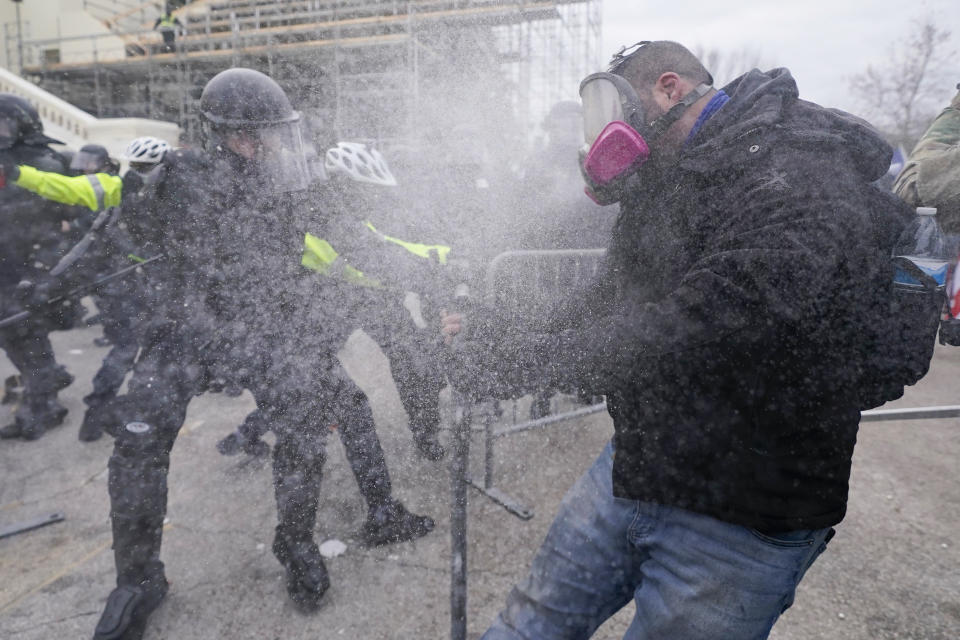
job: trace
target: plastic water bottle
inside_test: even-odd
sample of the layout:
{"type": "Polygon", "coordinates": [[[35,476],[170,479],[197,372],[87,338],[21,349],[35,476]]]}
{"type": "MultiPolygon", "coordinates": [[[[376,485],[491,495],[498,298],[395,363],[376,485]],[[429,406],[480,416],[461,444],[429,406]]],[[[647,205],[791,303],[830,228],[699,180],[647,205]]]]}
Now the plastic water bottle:
{"type": "MultiPolygon", "coordinates": [[[[892,252],[893,258],[906,258],[934,280],[940,288],[944,287],[947,277],[948,270],[952,259],[945,236],[936,219],[936,208],[928,207],[918,207],[916,218],[903,231],[892,252]]],[[[895,285],[906,288],[923,288],[922,283],[902,268],[897,267],[894,279],[895,285]]]]}

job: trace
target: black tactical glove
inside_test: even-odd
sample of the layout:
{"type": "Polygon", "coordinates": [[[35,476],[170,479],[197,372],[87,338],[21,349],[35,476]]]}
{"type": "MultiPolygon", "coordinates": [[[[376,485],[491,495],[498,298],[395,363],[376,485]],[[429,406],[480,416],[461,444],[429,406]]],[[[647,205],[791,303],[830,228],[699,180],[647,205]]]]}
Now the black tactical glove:
{"type": "Polygon", "coordinates": [[[499,319],[494,311],[462,298],[456,312],[463,314],[462,329],[455,337],[446,353],[444,368],[453,387],[477,400],[489,397],[504,399],[520,397],[544,385],[553,373],[549,364],[550,344],[554,341],[551,335],[529,333],[517,330],[499,319]]]}

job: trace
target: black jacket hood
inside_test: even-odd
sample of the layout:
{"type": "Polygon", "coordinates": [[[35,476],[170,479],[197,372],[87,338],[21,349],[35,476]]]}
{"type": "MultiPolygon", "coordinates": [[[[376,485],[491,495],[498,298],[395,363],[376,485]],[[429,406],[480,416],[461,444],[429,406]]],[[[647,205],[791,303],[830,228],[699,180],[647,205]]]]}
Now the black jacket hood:
{"type": "Polygon", "coordinates": [[[711,157],[710,150],[727,148],[733,140],[755,132],[776,132],[778,146],[786,145],[797,148],[847,156],[850,165],[864,181],[871,182],[881,177],[888,171],[893,151],[871,124],[860,118],[840,110],[825,108],[799,98],[797,85],[788,69],[779,68],[764,72],[754,69],[723,87],[723,91],[730,96],[730,101],[707,122],[688,147],[689,156],[711,157]]]}

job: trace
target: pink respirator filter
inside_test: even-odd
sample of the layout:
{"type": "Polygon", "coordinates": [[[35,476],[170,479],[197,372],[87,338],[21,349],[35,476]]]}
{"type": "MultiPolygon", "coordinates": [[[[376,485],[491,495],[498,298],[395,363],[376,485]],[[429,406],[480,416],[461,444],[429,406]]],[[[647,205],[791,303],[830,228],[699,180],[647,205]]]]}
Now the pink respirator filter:
{"type": "Polygon", "coordinates": [[[632,169],[638,167],[646,161],[650,155],[649,147],[641,135],[626,123],[621,121],[612,121],[603,129],[587,153],[583,166],[586,174],[597,186],[605,186],[632,169]]]}

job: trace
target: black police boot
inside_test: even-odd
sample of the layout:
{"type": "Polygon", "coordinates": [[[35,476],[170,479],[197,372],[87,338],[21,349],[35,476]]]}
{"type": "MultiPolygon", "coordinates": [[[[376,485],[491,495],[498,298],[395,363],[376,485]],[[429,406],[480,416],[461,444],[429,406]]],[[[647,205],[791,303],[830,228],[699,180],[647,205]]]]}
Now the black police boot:
{"type": "Polygon", "coordinates": [[[264,457],[270,453],[270,446],[260,438],[270,430],[270,424],[263,411],[257,409],[247,415],[243,423],[232,433],[218,442],[217,449],[223,455],[234,455],[242,451],[246,454],[253,457],[264,457]]]}
{"type": "Polygon", "coordinates": [[[303,611],[310,612],[319,607],[323,596],[330,586],[329,576],[318,548],[310,533],[290,534],[282,526],[278,526],[272,548],[274,554],[286,570],[288,593],[295,604],[303,611]]]}
{"type": "Polygon", "coordinates": [[[273,458],[273,474],[278,516],[278,524],[273,545],[274,554],[286,570],[288,593],[295,604],[305,612],[316,609],[330,584],[327,572],[312,534],[316,522],[322,466],[325,456],[322,446],[312,451],[299,440],[279,434],[273,458]]]}
{"type": "Polygon", "coordinates": [[[235,431],[219,441],[216,446],[218,451],[223,455],[227,456],[231,456],[241,452],[253,457],[266,457],[270,452],[270,445],[258,438],[253,440],[247,439],[242,436],[239,431],[235,431]]]}
{"type": "Polygon", "coordinates": [[[415,514],[408,511],[399,501],[392,500],[386,504],[376,507],[371,507],[368,512],[368,517],[361,530],[361,536],[364,543],[368,546],[379,546],[412,540],[422,537],[432,531],[435,525],[434,521],[429,517],[415,514]]]}
{"type": "Polygon", "coordinates": [[[410,427],[415,445],[422,456],[427,459],[435,462],[441,460],[445,455],[445,450],[438,440],[438,435],[440,424],[439,407],[435,403],[431,406],[424,406],[417,406],[417,411],[410,416],[410,427]]]}
{"type": "Polygon", "coordinates": [[[4,394],[0,404],[12,404],[18,401],[21,397],[23,389],[19,375],[14,374],[7,377],[4,382],[4,394]]]}
{"type": "Polygon", "coordinates": [[[104,421],[102,413],[98,407],[90,406],[85,413],[83,420],[78,433],[78,440],[85,442],[90,442],[98,440],[102,436],[104,429],[104,421]]]}
{"type": "Polygon", "coordinates": [[[140,640],[143,635],[148,617],[159,605],[167,593],[169,586],[161,570],[136,584],[121,584],[110,593],[105,607],[96,627],[93,640],[140,640]]]}
{"type": "Polygon", "coordinates": [[[0,429],[0,439],[8,439],[19,438],[30,441],[38,439],[48,430],[62,423],[68,412],[66,408],[59,404],[56,400],[51,400],[29,402],[25,405],[21,405],[16,414],[14,423],[0,429]]]}
{"type": "Polygon", "coordinates": [[[52,389],[54,392],[58,392],[70,386],[75,380],[74,376],[67,371],[63,366],[58,366],[54,372],[52,378],[52,389]]]}
{"type": "Polygon", "coordinates": [[[232,456],[240,452],[241,448],[241,438],[237,432],[232,432],[217,443],[216,448],[221,455],[232,456]]]}
{"type": "Polygon", "coordinates": [[[108,408],[109,402],[112,398],[106,398],[101,395],[92,393],[83,398],[87,406],[78,434],[78,440],[85,442],[90,442],[98,440],[109,426],[111,421],[114,417],[112,412],[108,408]]]}

